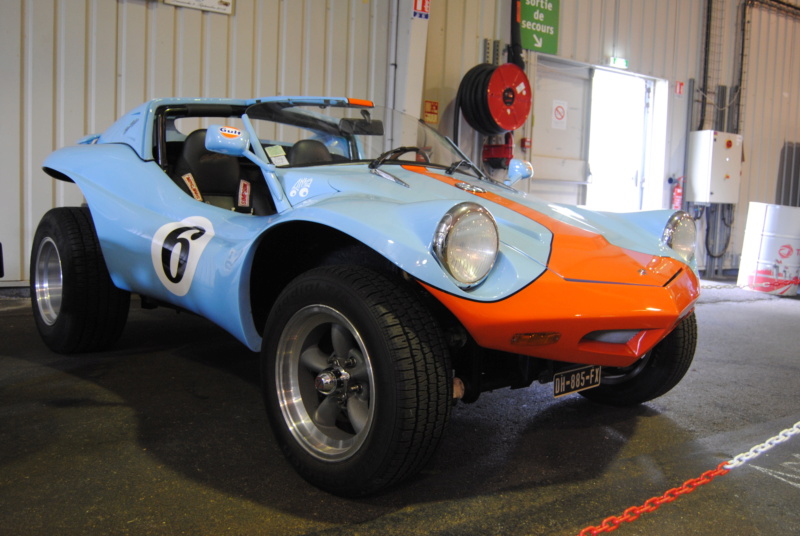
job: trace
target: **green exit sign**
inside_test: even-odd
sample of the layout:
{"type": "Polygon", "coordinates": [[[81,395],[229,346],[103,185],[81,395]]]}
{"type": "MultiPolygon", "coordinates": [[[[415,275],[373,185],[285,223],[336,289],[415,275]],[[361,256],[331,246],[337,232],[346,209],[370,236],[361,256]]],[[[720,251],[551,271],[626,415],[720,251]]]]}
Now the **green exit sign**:
{"type": "Polygon", "coordinates": [[[560,4],[560,0],[521,0],[520,18],[521,34],[521,43],[523,48],[537,52],[552,54],[557,54],[560,4]]]}

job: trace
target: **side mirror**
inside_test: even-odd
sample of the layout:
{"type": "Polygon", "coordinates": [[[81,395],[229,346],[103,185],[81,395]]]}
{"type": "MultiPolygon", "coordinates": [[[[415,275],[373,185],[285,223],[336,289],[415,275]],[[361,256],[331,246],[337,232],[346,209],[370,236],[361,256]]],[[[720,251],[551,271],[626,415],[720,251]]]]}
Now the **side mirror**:
{"type": "Polygon", "coordinates": [[[534,174],[533,165],[528,161],[527,161],[514,158],[509,161],[508,171],[507,175],[508,179],[507,183],[512,184],[520,180],[532,177],[534,174]]]}
{"type": "Polygon", "coordinates": [[[219,125],[212,125],[208,127],[205,139],[205,146],[207,150],[214,152],[237,157],[244,156],[248,149],[250,141],[248,133],[237,128],[219,125]]]}

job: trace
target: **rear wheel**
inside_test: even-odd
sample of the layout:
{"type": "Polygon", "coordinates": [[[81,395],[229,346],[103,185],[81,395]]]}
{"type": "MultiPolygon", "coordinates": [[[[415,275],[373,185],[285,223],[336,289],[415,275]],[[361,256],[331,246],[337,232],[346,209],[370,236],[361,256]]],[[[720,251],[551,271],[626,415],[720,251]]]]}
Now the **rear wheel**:
{"type": "Polygon", "coordinates": [[[431,457],[441,437],[450,412],[451,392],[449,360],[445,344],[430,314],[407,288],[365,268],[349,266],[329,266],[309,271],[291,282],[278,299],[267,322],[262,359],[263,388],[269,419],[278,442],[290,462],[305,479],[324,490],[343,496],[361,496],[397,482],[419,470],[431,457]]]}
{"type": "Polygon", "coordinates": [[[697,339],[697,328],[695,314],[691,313],[680,322],[672,332],[643,357],[629,367],[623,368],[603,367],[601,385],[595,388],[579,392],[586,398],[596,402],[619,406],[633,405],[645,402],[663,395],[679,383],[692,363],[697,339]]]}
{"type": "Polygon", "coordinates": [[[31,255],[30,280],[33,315],[39,332],[46,345],[53,351],[65,354],[100,350],[111,346],[120,336],[126,322],[129,308],[130,294],[115,287],[110,278],[94,228],[88,208],[64,207],[50,210],[43,217],[35,233],[31,255]]]}

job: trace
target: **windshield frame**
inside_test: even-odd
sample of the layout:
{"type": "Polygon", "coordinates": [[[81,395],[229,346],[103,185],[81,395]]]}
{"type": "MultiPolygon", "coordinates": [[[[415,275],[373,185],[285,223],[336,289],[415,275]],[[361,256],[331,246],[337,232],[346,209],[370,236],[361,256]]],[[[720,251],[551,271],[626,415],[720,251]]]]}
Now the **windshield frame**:
{"type": "MultiPolygon", "coordinates": [[[[380,165],[420,165],[446,170],[459,161],[465,161],[465,165],[456,170],[471,178],[494,182],[449,139],[419,119],[394,109],[376,106],[360,101],[354,104],[345,99],[303,99],[261,101],[251,104],[244,112],[256,125],[263,121],[290,128],[297,128],[320,138],[332,137],[331,143],[338,141],[346,145],[346,159],[310,165],[343,165],[371,163],[388,151],[407,145],[418,147],[421,152],[429,152],[427,159],[413,156],[413,152],[382,160],[380,165]],[[381,134],[346,132],[342,130],[342,118],[362,126],[372,122],[383,123],[381,134]],[[403,142],[409,139],[422,140],[426,143],[403,142]],[[435,158],[430,160],[431,152],[435,158]]],[[[251,132],[251,138],[260,140],[263,144],[280,143],[288,150],[297,140],[268,139],[251,132]]],[[[280,168],[291,168],[295,166],[289,165],[280,168]]]]}

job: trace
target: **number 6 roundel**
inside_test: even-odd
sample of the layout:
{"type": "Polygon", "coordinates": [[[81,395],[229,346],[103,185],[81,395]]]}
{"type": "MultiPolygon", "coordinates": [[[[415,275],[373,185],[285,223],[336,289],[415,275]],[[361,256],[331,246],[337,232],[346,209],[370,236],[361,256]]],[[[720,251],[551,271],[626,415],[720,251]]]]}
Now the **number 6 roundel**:
{"type": "Polygon", "coordinates": [[[205,248],[215,234],[211,221],[206,218],[198,216],[191,216],[179,222],[171,222],[159,228],[154,235],[151,244],[151,257],[154,269],[160,281],[170,292],[178,296],[183,296],[187,294],[191,286],[199,260],[205,248]]]}

